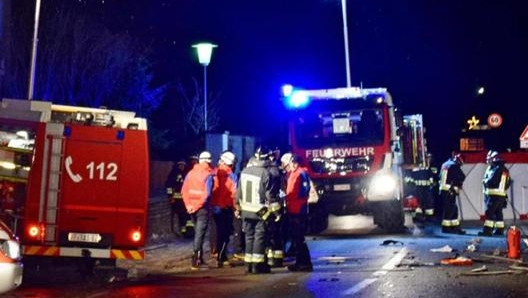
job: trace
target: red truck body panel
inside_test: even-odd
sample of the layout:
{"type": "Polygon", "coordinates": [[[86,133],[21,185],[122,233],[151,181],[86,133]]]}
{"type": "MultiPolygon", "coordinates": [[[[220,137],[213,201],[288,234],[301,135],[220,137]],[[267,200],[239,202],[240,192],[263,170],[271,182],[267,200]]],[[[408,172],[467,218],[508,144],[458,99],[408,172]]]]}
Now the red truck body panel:
{"type": "Polygon", "coordinates": [[[128,112],[53,105],[46,103],[22,103],[4,99],[4,109],[0,110],[0,130],[11,136],[23,130],[29,132],[31,146],[25,149],[13,148],[13,141],[1,148],[7,152],[14,150],[27,161],[27,176],[19,174],[24,165],[16,163],[22,158],[14,156],[15,172],[0,173],[0,178],[16,185],[16,208],[8,215],[12,217],[10,221],[20,237],[25,255],[82,257],[142,259],[146,234],[149,182],[148,143],[146,121],[128,112]],[[99,115],[107,115],[111,121],[93,122],[99,115]],[[37,111],[41,115],[29,121],[24,114],[35,115],[37,111]]]}

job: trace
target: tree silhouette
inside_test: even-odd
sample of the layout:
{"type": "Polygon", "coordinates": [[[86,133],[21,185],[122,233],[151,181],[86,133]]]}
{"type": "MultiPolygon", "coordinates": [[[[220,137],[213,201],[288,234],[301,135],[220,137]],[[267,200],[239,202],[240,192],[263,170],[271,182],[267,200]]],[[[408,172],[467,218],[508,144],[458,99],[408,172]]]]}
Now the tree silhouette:
{"type": "MultiPolygon", "coordinates": [[[[147,117],[158,107],[166,92],[168,85],[153,86],[150,50],[127,34],[110,32],[103,24],[85,14],[76,13],[74,9],[47,7],[42,13],[39,36],[35,81],[34,99],[49,101],[56,103],[93,107],[103,107],[135,111],[138,115],[147,117]]],[[[0,77],[0,96],[23,98],[27,87],[29,64],[29,53],[31,38],[30,30],[20,22],[18,18],[14,18],[10,30],[19,33],[11,38],[7,47],[5,72],[11,74],[0,77]]]]}
{"type": "MultiPolygon", "coordinates": [[[[192,78],[192,86],[186,88],[181,81],[177,85],[177,92],[179,96],[180,106],[182,110],[183,116],[187,125],[186,128],[187,129],[186,134],[192,136],[199,136],[203,134],[205,130],[205,122],[203,88],[200,88],[199,83],[195,78],[192,78]]],[[[207,113],[208,131],[215,131],[219,126],[219,109],[218,104],[220,95],[221,94],[209,91],[207,99],[207,113]]]]}
{"type": "MultiPolygon", "coordinates": [[[[134,111],[138,116],[149,118],[160,105],[168,90],[168,83],[153,85],[152,50],[126,33],[112,32],[94,16],[84,13],[73,5],[68,6],[54,5],[50,2],[46,2],[41,11],[35,80],[34,99],[48,101],[55,103],[91,107],[105,107],[111,109],[134,111]]],[[[27,98],[33,25],[29,25],[26,20],[32,20],[33,12],[27,5],[17,6],[6,0],[1,13],[4,17],[0,23],[0,39],[2,43],[0,57],[0,97],[19,98],[27,98]]],[[[166,147],[163,138],[158,137],[162,132],[157,131],[151,119],[149,125],[149,138],[152,151],[156,152],[166,147]]]]}

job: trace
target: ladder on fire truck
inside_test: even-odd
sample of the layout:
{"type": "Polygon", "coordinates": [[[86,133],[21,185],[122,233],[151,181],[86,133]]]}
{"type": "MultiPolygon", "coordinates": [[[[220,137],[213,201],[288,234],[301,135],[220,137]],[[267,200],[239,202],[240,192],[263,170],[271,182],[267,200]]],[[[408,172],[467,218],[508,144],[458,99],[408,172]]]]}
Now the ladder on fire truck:
{"type": "Polygon", "coordinates": [[[110,111],[104,108],[93,108],[79,107],[51,104],[51,110],[50,121],[46,126],[46,143],[44,147],[44,155],[46,158],[43,165],[43,185],[45,185],[44,194],[44,200],[40,201],[39,212],[39,221],[44,223],[46,232],[44,242],[50,244],[56,241],[58,228],[58,210],[61,197],[61,185],[63,170],[65,143],[65,137],[63,136],[64,124],[68,122],[79,123],[84,125],[88,125],[112,127],[116,124],[116,119],[134,117],[134,112],[114,111],[110,111]]]}
{"type": "Polygon", "coordinates": [[[45,191],[44,200],[40,201],[41,206],[39,206],[39,218],[40,222],[44,222],[46,232],[44,242],[48,243],[53,242],[57,239],[56,234],[58,230],[57,222],[57,218],[61,187],[60,183],[62,174],[61,166],[63,162],[64,137],[62,135],[62,124],[49,123],[46,127],[46,144],[44,148],[44,155],[46,158],[43,165],[43,173],[45,173],[42,178],[45,186],[44,193],[45,191]]]}

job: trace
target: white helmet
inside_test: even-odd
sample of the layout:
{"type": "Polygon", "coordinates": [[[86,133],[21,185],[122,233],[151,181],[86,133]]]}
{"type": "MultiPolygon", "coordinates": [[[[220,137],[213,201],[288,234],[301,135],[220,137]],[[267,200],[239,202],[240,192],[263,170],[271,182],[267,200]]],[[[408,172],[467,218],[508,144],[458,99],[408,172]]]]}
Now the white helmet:
{"type": "Polygon", "coordinates": [[[204,162],[211,163],[212,161],[212,157],[211,153],[207,151],[204,151],[200,153],[199,158],[199,162],[202,163],[206,163],[204,162]]]}
{"type": "Polygon", "coordinates": [[[286,166],[292,162],[294,158],[294,157],[292,153],[286,153],[280,158],[282,166],[286,166]]]}
{"type": "Polygon", "coordinates": [[[497,157],[498,157],[498,152],[496,151],[491,150],[487,152],[486,161],[489,162],[490,162],[497,157]]]}
{"type": "Polygon", "coordinates": [[[225,152],[220,155],[220,160],[226,164],[226,165],[230,166],[234,164],[236,158],[234,154],[232,152],[228,151],[225,152]]]}

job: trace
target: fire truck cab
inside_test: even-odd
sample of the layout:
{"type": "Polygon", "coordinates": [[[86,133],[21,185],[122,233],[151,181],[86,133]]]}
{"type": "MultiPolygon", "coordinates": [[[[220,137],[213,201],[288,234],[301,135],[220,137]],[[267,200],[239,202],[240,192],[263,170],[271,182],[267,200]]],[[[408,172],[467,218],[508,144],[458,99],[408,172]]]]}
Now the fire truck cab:
{"type": "Polygon", "coordinates": [[[0,216],[20,238],[24,256],[67,257],[79,257],[97,259],[143,259],[146,232],[149,174],[147,127],[146,119],[136,117],[134,112],[60,105],[48,102],[13,99],[3,99],[0,104],[0,216]]]}
{"type": "Polygon", "coordinates": [[[317,200],[311,200],[309,207],[309,230],[314,233],[324,230],[328,225],[328,215],[367,214],[373,216],[374,223],[389,232],[399,232],[404,228],[403,195],[403,169],[422,162],[425,155],[418,152],[425,151],[421,115],[416,115],[403,117],[396,112],[390,93],[384,88],[365,89],[356,87],[315,90],[305,90],[286,85],[283,89],[283,102],[288,111],[289,129],[289,144],[293,153],[297,155],[308,170],[317,191],[317,200]]]}

